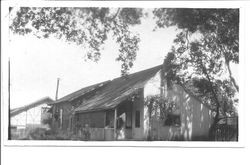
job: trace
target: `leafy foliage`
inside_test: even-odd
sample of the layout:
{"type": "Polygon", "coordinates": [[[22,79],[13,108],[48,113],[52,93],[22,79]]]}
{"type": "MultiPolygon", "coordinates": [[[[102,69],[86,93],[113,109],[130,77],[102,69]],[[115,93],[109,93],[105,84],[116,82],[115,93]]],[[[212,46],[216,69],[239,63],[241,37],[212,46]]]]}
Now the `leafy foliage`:
{"type": "Polygon", "coordinates": [[[160,117],[161,120],[165,120],[167,118],[168,114],[172,114],[173,113],[177,110],[176,103],[169,98],[162,98],[162,96],[158,95],[155,95],[151,96],[147,96],[144,100],[144,105],[148,108],[149,114],[149,118],[151,118],[153,116],[160,117]]]}
{"type": "Polygon", "coordinates": [[[168,53],[167,58],[174,55],[170,65],[166,62],[165,65],[173,66],[178,66],[173,68],[175,72],[172,76],[172,80],[182,83],[187,84],[195,93],[197,95],[203,99],[203,101],[209,103],[217,113],[216,118],[218,118],[220,113],[224,113],[228,111],[235,111],[235,106],[238,100],[234,98],[235,94],[239,91],[239,88],[231,73],[230,63],[239,63],[239,9],[166,9],[163,8],[159,9],[155,9],[154,13],[157,20],[157,28],[166,28],[170,26],[176,26],[182,30],[176,37],[174,41],[174,45],[170,53],[168,53]],[[227,78],[222,79],[223,75],[229,75],[227,78]]]}
{"type": "MultiPolygon", "coordinates": [[[[237,48],[239,39],[239,9],[191,9],[185,8],[169,9],[161,8],[156,10],[155,8],[154,13],[157,19],[157,23],[158,27],[162,28],[171,26],[176,25],[180,29],[184,29],[190,32],[190,33],[194,33],[198,31],[203,34],[209,33],[216,36],[216,42],[224,45],[231,46],[234,53],[238,52],[237,48]]],[[[238,63],[237,56],[232,57],[233,61],[238,63]]]]}
{"type": "Polygon", "coordinates": [[[47,38],[52,35],[57,38],[66,40],[68,42],[72,42],[82,46],[87,50],[86,58],[97,62],[101,56],[100,52],[104,43],[110,35],[119,45],[119,54],[116,60],[122,62],[122,74],[126,74],[129,69],[133,66],[133,62],[135,61],[138,48],[139,38],[138,34],[134,34],[129,30],[129,26],[140,24],[140,19],[142,16],[142,9],[134,8],[120,8],[116,9],[106,8],[86,8],[44,7],[21,7],[17,12],[10,27],[13,32],[22,35],[32,33],[39,38],[47,38]]]}

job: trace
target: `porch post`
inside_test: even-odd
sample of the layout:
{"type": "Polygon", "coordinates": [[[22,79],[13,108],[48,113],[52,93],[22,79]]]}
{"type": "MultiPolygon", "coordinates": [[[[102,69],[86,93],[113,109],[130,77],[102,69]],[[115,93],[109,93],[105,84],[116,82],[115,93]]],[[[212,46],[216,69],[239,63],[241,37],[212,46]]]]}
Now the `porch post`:
{"type": "Polygon", "coordinates": [[[116,125],[117,121],[117,108],[115,108],[114,113],[114,137],[115,141],[117,137],[116,135],[117,123],[116,125]]]}
{"type": "Polygon", "coordinates": [[[103,134],[103,139],[106,140],[105,135],[105,133],[106,129],[105,131],[106,123],[106,113],[108,112],[104,111],[104,121],[103,134]]]}

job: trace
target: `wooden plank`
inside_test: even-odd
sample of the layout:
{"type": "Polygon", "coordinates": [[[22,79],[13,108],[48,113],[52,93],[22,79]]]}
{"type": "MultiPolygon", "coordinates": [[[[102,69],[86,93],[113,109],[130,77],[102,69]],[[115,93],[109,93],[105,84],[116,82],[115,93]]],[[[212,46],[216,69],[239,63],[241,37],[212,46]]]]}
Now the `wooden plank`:
{"type": "Polygon", "coordinates": [[[116,135],[117,123],[116,125],[117,117],[117,108],[115,108],[114,113],[114,140],[116,140],[117,136],[116,135]]]}

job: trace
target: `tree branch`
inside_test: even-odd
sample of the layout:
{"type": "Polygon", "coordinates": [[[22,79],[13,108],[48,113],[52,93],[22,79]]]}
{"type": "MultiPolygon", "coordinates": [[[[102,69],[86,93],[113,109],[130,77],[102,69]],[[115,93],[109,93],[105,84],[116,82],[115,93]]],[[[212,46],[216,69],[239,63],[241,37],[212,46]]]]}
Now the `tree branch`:
{"type": "Polygon", "coordinates": [[[225,64],[227,68],[229,73],[229,77],[231,81],[231,82],[237,91],[238,93],[239,91],[239,87],[236,82],[232,75],[231,69],[229,63],[230,62],[228,58],[227,60],[226,53],[227,53],[226,50],[225,46],[222,45],[221,47],[222,51],[221,52],[223,55],[225,62],[225,64]]]}
{"type": "Polygon", "coordinates": [[[189,43],[188,34],[188,30],[186,30],[186,37],[187,45],[186,46],[188,50],[189,48],[189,43]]]}
{"type": "Polygon", "coordinates": [[[203,64],[202,60],[200,58],[199,60],[200,64],[203,69],[202,70],[209,82],[210,89],[212,93],[216,103],[216,110],[215,123],[215,125],[218,120],[219,114],[219,112],[220,104],[215,91],[214,92],[214,88],[211,80],[209,74],[208,74],[206,69],[204,65],[203,64]]]}
{"type": "Polygon", "coordinates": [[[118,15],[121,9],[122,8],[118,8],[115,14],[111,19],[110,21],[113,21],[118,15]]]}
{"type": "Polygon", "coordinates": [[[231,81],[235,88],[236,88],[237,92],[239,92],[239,87],[236,82],[234,78],[233,79],[231,69],[229,63],[230,62],[226,62],[226,65],[229,72],[229,76],[231,81]]]}

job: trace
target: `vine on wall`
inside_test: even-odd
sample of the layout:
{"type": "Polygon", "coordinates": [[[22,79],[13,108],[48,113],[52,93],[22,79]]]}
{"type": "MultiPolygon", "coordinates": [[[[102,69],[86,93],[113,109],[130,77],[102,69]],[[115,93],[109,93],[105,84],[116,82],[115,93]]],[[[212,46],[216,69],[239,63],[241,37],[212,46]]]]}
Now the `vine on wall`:
{"type": "Polygon", "coordinates": [[[177,109],[176,103],[171,99],[169,98],[164,98],[159,95],[156,95],[152,96],[148,96],[146,97],[144,102],[145,106],[147,106],[149,113],[149,118],[153,117],[151,116],[156,116],[158,120],[163,120],[167,119],[168,115],[174,113],[177,109]]]}

